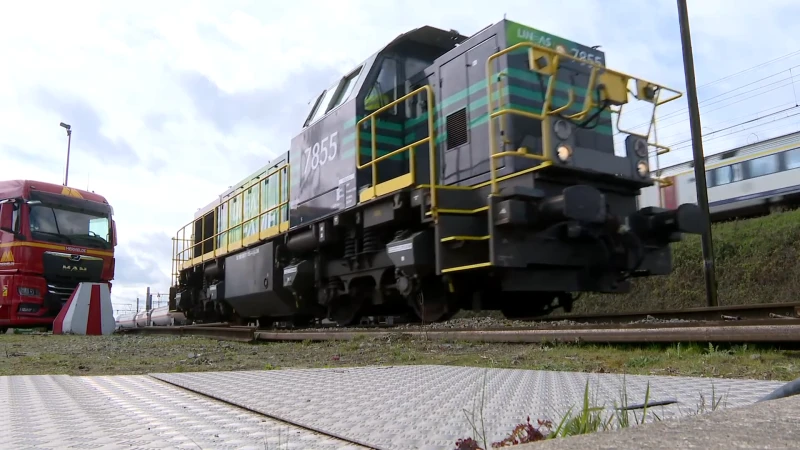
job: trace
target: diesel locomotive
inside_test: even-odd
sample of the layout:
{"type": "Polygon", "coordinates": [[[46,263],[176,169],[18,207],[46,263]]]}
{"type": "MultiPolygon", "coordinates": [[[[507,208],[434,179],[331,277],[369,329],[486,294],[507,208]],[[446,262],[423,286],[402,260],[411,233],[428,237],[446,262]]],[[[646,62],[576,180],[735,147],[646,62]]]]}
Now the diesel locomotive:
{"type": "Polygon", "coordinates": [[[604,52],[504,19],[469,37],[427,25],[399,36],[320,94],[287,151],[224,193],[200,211],[174,238],[170,310],[183,312],[190,321],[272,324],[276,321],[304,324],[326,317],[344,327],[367,315],[415,314],[424,323],[445,320],[461,309],[497,309],[510,318],[537,317],[560,307],[569,312],[576,292],[624,293],[630,289],[631,278],[668,274],[672,269],[670,243],[680,240],[682,233],[700,233],[702,222],[701,210],[689,203],[672,209],[636,207],[639,190],[660,182],[650,171],[650,157],[669,150],[653,139],[656,107],[680,97],[680,92],[606,68],[604,52]],[[653,106],[647,134],[619,130],[619,116],[632,97],[653,106]],[[615,115],[618,132],[627,134],[624,155],[614,154],[615,115]]]}

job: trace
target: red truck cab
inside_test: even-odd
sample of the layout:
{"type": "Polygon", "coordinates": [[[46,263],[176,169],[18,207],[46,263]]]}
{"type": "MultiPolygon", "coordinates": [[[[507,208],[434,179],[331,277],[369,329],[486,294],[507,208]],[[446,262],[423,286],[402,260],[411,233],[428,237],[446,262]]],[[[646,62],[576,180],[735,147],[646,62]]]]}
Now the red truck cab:
{"type": "Polygon", "coordinates": [[[27,180],[0,181],[0,332],[5,332],[7,328],[44,327],[51,328],[55,318],[80,282],[112,282],[114,275],[114,248],[116,244],[116,227],[113,218],[113,209],[103,196],[90,192],[49,183],[27,180]]]}

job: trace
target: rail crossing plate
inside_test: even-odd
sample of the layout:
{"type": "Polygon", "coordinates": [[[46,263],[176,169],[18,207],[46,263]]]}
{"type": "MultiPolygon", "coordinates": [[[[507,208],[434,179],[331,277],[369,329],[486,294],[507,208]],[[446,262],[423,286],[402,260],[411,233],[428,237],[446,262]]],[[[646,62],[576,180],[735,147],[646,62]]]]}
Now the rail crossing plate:
{"type": "Polygon", "coordinates": [[[453,449],[456,439],[476,436],[466,416],[479,420],[483,397],[483,421],[488,441],[500,440],[529,415],[533,423],[539,418],[556,421],[572,406],[577,413],[582,406],[587,379],[592,405],[614,408],[614,401],[620,402],[624,382],[628,405],[643,403],[648,380],[650,384],[650,402],[678,402],[649,409],[663,419],[696,414],[702,408],[709,412],[714,396],[720,407],[734,407],[750,404],[785,383],[768,381],[656,376],[643,376],[503,369],[488,369],[448,366],[399,366],[331,369],[303,369],[266,371],[154,374],[156,378],[207,396],[222,400],[249,410],[373,448],[384,449],[453,449]]]}
{"type": "Polygon", "coordinates": [[[355,367],[351,368],[158,374],[130,376],[20,376],[0,377],[0,448],[29,449],[95,448],[104,449],[126,448],[303,449],[452,449],[458,438],[476,437],[467,416],[486,432],[488,442],[499,440],[526,417],[558,420],[569,407],[581,408],[588,379],[592,406],[614,407],[621,398],[623,381],[630,405],[643,402],[646,386],[650,383],[650,402],[674,402],[649,409],[664,419],[690,415],[716,401],[726,408],[750,404],[785,383],[772,381],[580,373],[443,366],[355,367]]]}
{"type": "Polygon", "coordinates": [[[59,376],[0,376],[0,449],[196,449],[357,449],[361,447],[288,424],[169,385],[146,375],[135,376],[74,377],[63,375],[59,376]]]}

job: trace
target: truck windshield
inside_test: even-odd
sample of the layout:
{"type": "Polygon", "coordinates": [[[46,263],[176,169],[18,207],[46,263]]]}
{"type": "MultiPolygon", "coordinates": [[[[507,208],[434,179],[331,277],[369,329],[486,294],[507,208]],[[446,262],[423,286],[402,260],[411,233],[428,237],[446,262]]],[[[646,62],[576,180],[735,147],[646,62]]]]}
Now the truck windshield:
{"type": "Polygon", "coordinates": [[[29,222],[32,239],[76,245],[95,248],[110,249],[110,221],[108,217],[98,214],[75,211],[47,205],[31,205],[29,222]]]}

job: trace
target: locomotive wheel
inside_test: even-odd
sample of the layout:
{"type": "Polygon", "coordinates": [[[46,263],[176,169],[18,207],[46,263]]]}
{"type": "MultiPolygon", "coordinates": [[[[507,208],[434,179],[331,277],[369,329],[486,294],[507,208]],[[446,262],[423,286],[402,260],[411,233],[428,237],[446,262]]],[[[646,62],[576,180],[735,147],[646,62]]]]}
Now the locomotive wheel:
{"type": "Polygon", "coordinates": [[[357,322],[361,316],[361,311],[364,300],[363,296],[358,296],[342,295],[344,296],[337,297],[331,304],[328,315],[329,319],[337,323],[337,325],[342,327],[351,325],[357,322]]]}
{"type": "Polygon", "coordinates": [[[444,288],[436,285],[428,285],[414,295],[410,302],[416,316],[425,323],[430,323],[448,320],[457,312],[455,302],[453,297],[448,295],[444,288]]]}

